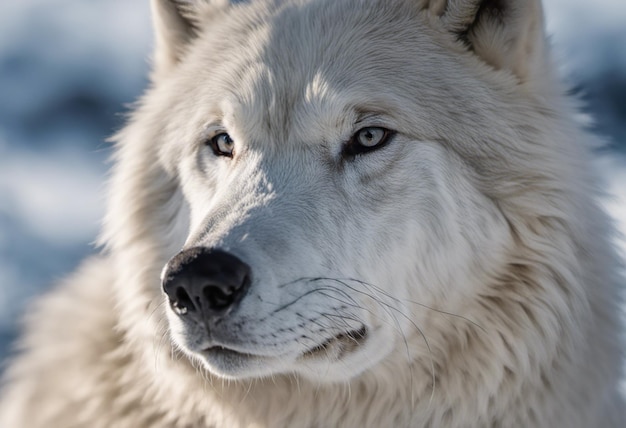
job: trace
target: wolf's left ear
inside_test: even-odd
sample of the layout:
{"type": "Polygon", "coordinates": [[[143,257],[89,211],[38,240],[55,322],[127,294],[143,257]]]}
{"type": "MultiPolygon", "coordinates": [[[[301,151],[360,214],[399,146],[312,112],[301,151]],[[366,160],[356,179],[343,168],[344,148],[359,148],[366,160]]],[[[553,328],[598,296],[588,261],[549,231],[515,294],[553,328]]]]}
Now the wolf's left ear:
{"type": "Polygon", "coordinates": [[[527,81],[545,65],[546,44],[543,13],[541,0],[429,0],[429,7],[435,14],[439,15],[442,23],[448,30],[456,34],[474,52],[485,61],[497,69],[506,69],[512,72],[522,81],[527,81]]]}

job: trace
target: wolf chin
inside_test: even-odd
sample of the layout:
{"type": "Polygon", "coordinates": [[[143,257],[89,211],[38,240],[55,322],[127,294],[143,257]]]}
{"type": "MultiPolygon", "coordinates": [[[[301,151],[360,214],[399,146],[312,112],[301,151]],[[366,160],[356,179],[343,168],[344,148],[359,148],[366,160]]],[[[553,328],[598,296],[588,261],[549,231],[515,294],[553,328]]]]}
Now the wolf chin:
{"type": "Polygon", "coordinates": [[[618,385],[621,377],[619,263],[611,243],[615,231],[597,202],[601,188],[589,160],[596,142],[576,120],[576,107],[556,78],[546,42],[541,5],[538,0],[259,0],[247,2],[152,0],[156,47],[151,85],[118,135],[100,255],[89,260],[62,285],[30,307],[19,351],[5,374],[0,425],[7,428],[270,427],[626,427],[618,385]]]}

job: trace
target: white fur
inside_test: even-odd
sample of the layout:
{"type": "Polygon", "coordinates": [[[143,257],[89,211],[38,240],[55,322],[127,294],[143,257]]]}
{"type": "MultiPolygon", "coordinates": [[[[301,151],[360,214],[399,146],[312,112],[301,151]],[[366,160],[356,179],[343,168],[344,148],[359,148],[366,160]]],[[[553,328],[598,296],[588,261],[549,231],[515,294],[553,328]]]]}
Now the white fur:
{"type": "Polygon", "coordinates": [[[621,372],[618,260],[610,243],[614,231],[597,200],[601,193],[589,160],[594,141],[576,122],[574,105],[554,78],[545,42],[539,1],[419,0],[258,0],[249,2],[152,0],[157,44],[152,86],[118,137],[104,236],[105,250],[31,310],[20,354],[8,370],[0,414],[1,427],[230,427],[620,427],[625,425],[618,385],[621,372]],[[211,335],[172,313],[161,291],[159,275],[168,260],[184,247],[216,247],[233,253],[251,266],[254,280],[247,296],[211,335]],[[372,125],[398,132],[387,147],[353,158],[341,158],[342,147],[357,130],[372,125]],[[204,142],[218,132],[228,132],[236,143],[233,159],[217,156],[204,142]],[[217,344],[252,356],[236,361],[203,358],[198,351],[217,344]],[[336,335],[365,327],[368,335],[354,344],[341,339],[316,352],[307,352],[336,335]]]}

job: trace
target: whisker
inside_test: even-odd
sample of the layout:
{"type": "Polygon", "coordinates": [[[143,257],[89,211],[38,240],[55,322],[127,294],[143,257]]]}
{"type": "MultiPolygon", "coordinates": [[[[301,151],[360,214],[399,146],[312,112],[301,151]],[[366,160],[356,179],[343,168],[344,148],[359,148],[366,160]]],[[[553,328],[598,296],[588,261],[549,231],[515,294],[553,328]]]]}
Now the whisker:
{"type": "Polygon", "coordinates": [[[273,311],[272,314],[282,311],[286,309],[299,301],[304,298],[308,296],[316,293],[322,290],[333,291],[343,294],[349,299],[356,303],[349,294],[345,293],[345,291],[338,289],[334,287],[326,286],[328,287],[321,287],[310,290],[297,297],[297,298],[281,306],[273,311]]]}
{"type": "MultiPolygon", "coordinates": [[[[380,287],[362,280],[351,278],[314,277],[309,278],[304,277],[299,280],[303,281],[312,282],[325,280],[338,282],[354,291],[368,295],[361,290],[357,289],[346,284],[346,282],[355,282],[371,289],[375,292],[395,301],[399,303],[408,303],[413,304],[434,312],[444,315],[460,319],[469,323],[480,329],[483,333],[487,333],[486,329],[476,322],[468,318],[461,315],[434,308],[419,302],[414,301],[410,299],[401,299],[389,293],[380,287]]],[[[294,282],[286,283],[290,285],[294,282]]]]}
{"type": "MultiPolygon", "coordinates": [[[[428,340],[424,332],[412,319],[399,309],[389,303],[379,300],[373,295],[354,288],[339,279],[329,278],[324,279],[337,282],[354,291],[362,294],[370,298],[382,308],[394,321],[396,329],[400,334],[403,340],[407,354],[407,359],[409,363],[410,373],[411,379],[413,379],[413,371],[411,362],[412,360],[407,338],[399,324],[397,317],[390,311],[393,311],[400,315],[410,323],[422,337],[428,351],[431,375],[431,380],[432,384],[430,402],[434,399],[436,384],[436,377],[434,363],[434,356],[428,340]]],[[[340,290],[327,284],[325,287],[316,288],[317,291],[326,291],[330,289],[342,295],[348,295],[344,290],[340,290]]],[[[377,315],[358,304],[354,307],[367,311],[373,315],[377,315]]],[[[322,294],[346,304],[351,304],[338,299],[334,296],[327,295],[323,292],[322,294]]],[[[411,393],[412,400],[415,399],[413,389],[411,393]]],[[[322,280],[316,278],[315,281],[322,280]]],[[[413,388],[413,382],[411,382],[412,388],[413,388]]]]}
{"type": "MultiPolygon", "coordinates": [[[[400,315],[410,323],[418,332],[422,338],[428,350],[431,373],[432,387],[431,391],[430,404],[434,398],[436,377],[435,373],[434,360],[433,353],[427,338],[422,329],[406,314],[396,307],[376,298],[369,294],[350,286],[341,280],[335,279],[336,281],[352,290],[363,294],[373,299],[375,302],[383,307],[395,312],[400,315]]],[[[408,342],[400,326],[396,317],[387,311],[387,312],[395,321],[404,341],[407,352],[407,357],[411,362],[411,358],[409,350],[408,342]]],[[[412,381],[410,385],[414,385],[412,381]]],[[[396,299],[394,300],[398,301],[400,300],[396,299]]],[[[411,399],[414,399],[413,395],[411,399]]]]}

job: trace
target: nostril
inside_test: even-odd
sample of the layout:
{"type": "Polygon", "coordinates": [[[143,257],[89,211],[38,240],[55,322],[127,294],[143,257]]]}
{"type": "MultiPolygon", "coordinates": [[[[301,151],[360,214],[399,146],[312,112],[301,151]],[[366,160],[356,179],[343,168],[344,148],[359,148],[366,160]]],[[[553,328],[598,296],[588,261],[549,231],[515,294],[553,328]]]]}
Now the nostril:
{"type": "Polygon", "coordinates": [[[202,292],[206,300],[211,308],[216,311],[222,311],[226,309],[232,305],[236,297],[236,289],[232,287],[225,289],[215,286],[205,286],[202,292]]]}
{"type": "Polygon", "coordinates": [[[175,299],[171,299],[170,302],[173,310],[179,315],[185,315],[190,311],[194,311],[195,307],[192,300],[186,290],[181,287],[177,287],[175,294],[175,299]]]}

